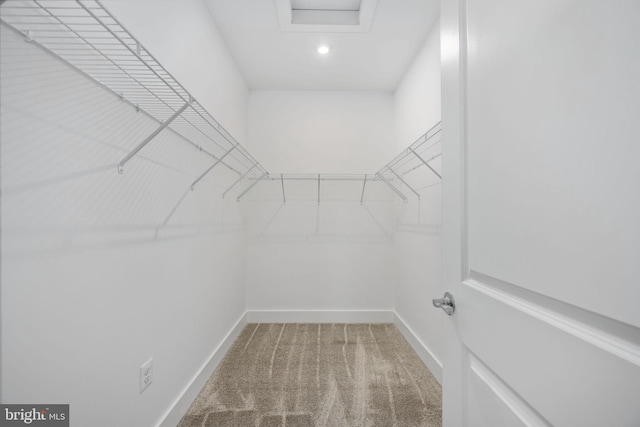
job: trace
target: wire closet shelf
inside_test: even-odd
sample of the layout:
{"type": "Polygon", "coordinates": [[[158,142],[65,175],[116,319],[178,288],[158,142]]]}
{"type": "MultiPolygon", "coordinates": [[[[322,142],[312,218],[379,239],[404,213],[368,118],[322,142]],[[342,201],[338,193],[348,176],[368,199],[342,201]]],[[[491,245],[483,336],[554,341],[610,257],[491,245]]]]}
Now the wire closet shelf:
{"type": "Polygon", "coordinates": [[[404,202],[408,201],[407,194],[400,189],[406,188],[420,200],[420,193],[408,181],[406,177],[412,173],[424,167],[435,177],[440,181],[442,177],[438,167],[434,164],[436,160],[440,158],[442,154],[441,145],[441,122],[438,122],[430,129],[413,143],[378,171],[375,176],[385,182],[404,202]],[[399,181],[401,188],[396,185],[399,181]]]}
{"type": "Polygon", "coordinates": [[[118,172],[123,173],[126,164],[161,132],[166,129],[177,134],[200,151],[212,158],[212,165],[193,181],[191,189],[218,165],[223,165],[236,172],[239,177],[232,187],[245,178],[256,179],[268,176],[267,172],[253,156],[233,138],[231,134],[205,110],[203,106],[119,23],[98,0],[2,0],[0,10],[0,20],[3,25],[20,34],[29,42],[37,44],[44,50],[94,81],[140,113],[144,114],[158,123],[158,127],[118,162],[118,172]]]}
{"type": "MultiPolygon", "coordinates": [[[[441,181],[441,175],[434,161],[441,157],[441,123],[439,122],[430,129],[413,143],[374,174],[301,174],[268,174],[258,180],[273,181],[279,181],[282,192],[282,202],[287,202],[285,181],[308,181],[317,182],[317,200],[320,204],[321,186],[324,181],[358,181],[362,182],[360,197],[360,202],[363,204],[368,183],[377,181],[385,184],[404,202],[408,202],[408,195],[413,194],[420,200],[420,192],[410,184],[407,177],[424,167],[436,179],[441,181]]],[[[257,180],[239,197],[243,196],[259,181],[257,180]]],[[[419,177],[417,181],[423,181],[419,177]]]]}
{"type": "Polygon", "coordinates": [[[319,195],[322,181],[347,181],[362,180],[363,184],[360,200],[363,201],[367,182],[382,181],[406,203],[409,192],[421,196],[405,179],[406,175],[424,166],[440,179],[440,173],[430,163],[441,155],[438,149],[441,127],[439,122],[375,174],[271,174],[217,121],[199,103],[116,18],[109,13],[99,0],[0,0],[0,23],[23,37],[28,42],[33,43],[92,80],[130,106],[138,113],[146,115],[158,123],[158,127],[118,162],[118,172],[123,173],[128,162],[160,133],[164,130],[173,132],[211,158],[213,163],[191,183],[191,190],[210,172],[219,165],[224,165],[238,174],[237,180],[223,192],[223,197],[245,179],[250,183],[237,197],[238,201],[263,180],[277,180],[281,182],[284,197],[284,182],[288,180],[317,181],[319,195]]]}

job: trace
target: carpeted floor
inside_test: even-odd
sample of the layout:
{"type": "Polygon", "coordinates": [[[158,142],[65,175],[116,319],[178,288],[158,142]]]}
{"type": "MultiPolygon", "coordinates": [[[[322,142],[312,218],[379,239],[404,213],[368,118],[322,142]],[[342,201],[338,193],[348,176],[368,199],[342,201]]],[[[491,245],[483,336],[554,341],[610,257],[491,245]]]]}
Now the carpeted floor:
{"type": "Polygon", "coordinates": [[[336,427],[367,426],[441,426],[441,387],[393,324],[249,324],[242,332],[217,369],[196,399],[178,427],[208,427],[231,426],[288,427],[327,426],[336,427]]]}

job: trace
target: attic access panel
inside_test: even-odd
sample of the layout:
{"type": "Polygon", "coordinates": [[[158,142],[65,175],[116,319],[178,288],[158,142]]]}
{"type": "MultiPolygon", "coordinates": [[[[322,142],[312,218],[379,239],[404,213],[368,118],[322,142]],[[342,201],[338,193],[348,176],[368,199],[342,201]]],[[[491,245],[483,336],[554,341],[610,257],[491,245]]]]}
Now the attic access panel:
{"type": "Polygon", "coordinates": [[[295,32],[368,32],[377,6],[377,0],[276,0],[276,6],[281,30],[295,32]]]}
{"type": "Polygon", "coordinates": [[[305,10],[332,10],[355,11],[359,11],[362,1],[363,0],[291,0],[292,9],[305,10]]]}
{"type": "Polygon", "coordinates": [[[361,0],[330,0],[326,1],[312,0],[291,0],[292,19],[290,23],[295,24],[326,25],[359,25],[359,19],[361,0]]]}

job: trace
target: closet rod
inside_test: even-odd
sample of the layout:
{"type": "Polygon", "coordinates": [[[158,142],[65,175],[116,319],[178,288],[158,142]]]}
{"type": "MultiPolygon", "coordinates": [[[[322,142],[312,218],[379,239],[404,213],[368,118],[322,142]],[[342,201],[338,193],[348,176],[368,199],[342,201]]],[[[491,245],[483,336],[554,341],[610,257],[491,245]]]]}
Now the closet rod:
{"type": "Polygon", "coordinates": [[[317,181],[319,175],[321,181],[360,181],[367,175],[363,174],[351,175],[326,173],[326,174],[315,174],[307,176],[301,176],[297,174],[283,174],[279,174],[276,176],[270,176],[264,179],[274,181],[280,181],[281,179],[280,175],[282,175],[282,179],[286,181],[317,181]]]}

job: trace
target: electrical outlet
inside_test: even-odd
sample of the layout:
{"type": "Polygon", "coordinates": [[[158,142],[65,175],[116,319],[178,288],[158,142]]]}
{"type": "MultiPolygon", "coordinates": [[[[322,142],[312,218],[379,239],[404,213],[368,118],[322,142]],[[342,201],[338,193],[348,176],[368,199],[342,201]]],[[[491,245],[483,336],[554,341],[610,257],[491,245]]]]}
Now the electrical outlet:
{"type": "Polygon", "coordinates": [[[140,394],[152,383],[153,379],[153,359],[151,358],[141,365],[140,370],[140,394]]]}

